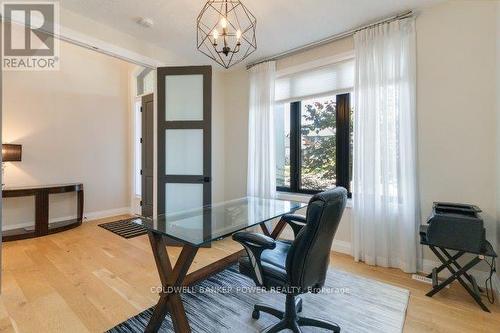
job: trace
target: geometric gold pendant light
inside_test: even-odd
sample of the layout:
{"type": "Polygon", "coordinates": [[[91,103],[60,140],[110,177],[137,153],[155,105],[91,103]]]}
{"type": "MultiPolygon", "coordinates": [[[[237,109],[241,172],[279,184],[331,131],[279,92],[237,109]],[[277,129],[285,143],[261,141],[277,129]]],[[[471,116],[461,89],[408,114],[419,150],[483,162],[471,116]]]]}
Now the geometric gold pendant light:
{"type": "Polygon", "coordinates": [[[238,0],[209,0],[202,9],[197,19],[197,49],[227,69],[243,60],[256,50],[256,20],[254,16],[242,2],[238,0]]]}

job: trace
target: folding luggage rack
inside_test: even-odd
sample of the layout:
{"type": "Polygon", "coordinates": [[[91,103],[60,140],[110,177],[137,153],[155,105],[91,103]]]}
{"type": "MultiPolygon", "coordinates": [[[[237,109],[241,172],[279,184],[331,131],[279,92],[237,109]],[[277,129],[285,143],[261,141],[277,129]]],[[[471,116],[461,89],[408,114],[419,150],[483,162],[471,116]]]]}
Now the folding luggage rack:
{"type": "Polygon", "coordinates": [[[493,262],[490,266],[494,270],[494,261],[497,256],[492,246],[485,238],[485,233],[482,220],[478,214],[481,210],[477,206],[470,205],[443,203],[435,202],[433,208],[433,213],[429,219],[427,225],[420,226],[420,244],[429,246],[431,250],[442,263],[439,267],[434,268],[428,277],[432,279],[432,290],[425,295],[431,297],[456,280],[462,285],[484,311],[490,312],[481,299],[481,290],[473,276],[467,272],[489,256],[493,262]],[[452,275],[443,281],[439,283],[438,274],[446,268],[452,275]],[[463,266],[457,260],[467,254],[473,254],[473,258],[463,266]],[[456,250],[456,254],[451,254],[449,250],[456,250]]]}

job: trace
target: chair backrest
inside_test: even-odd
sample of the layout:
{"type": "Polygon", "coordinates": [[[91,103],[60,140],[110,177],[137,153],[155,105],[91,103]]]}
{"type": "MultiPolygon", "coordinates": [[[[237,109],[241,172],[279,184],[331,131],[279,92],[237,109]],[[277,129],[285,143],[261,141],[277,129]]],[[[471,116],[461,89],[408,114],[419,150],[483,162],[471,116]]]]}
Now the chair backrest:
{"type": "Polygon", "coordinates": [[[310,199],[306,215],[306,224],[298,234],[293,242],[287,255],[286,266],[289,286],[295,288],[302,290],[307,289],[321,288],[324,284],[329,264],[330,255],[333,239],[341,219],[347,200],[347,190],[341,187],[336,188],[315,195],[310,199]]]}

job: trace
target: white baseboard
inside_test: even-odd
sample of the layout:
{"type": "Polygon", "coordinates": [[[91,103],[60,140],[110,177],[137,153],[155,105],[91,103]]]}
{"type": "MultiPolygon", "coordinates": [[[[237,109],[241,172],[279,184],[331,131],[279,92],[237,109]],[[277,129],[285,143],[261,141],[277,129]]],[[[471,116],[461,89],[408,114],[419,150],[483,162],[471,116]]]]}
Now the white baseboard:
{"type": "Polygon", "coordinates": [[[34,226],[34,221],[32,222],[22,222],[14,224],[10,224],[7,226],[2,226],[2,230],[4,231],[21,228],[25,228],[34,226]]]}
{"type": "Polygon", "coordinates": [[[333,251],[345,254],[352,255],[351,247],[351,243],[347,241],[335,240],[333,242],[332,249],[333,251]]]}
{"type": "MultiPolygon", "coordinates": [[[[127,214],[131,214],[131,207],[123,207],[107,210],[91,212],[84,212],[83,221],[87,221],[114,216],[127,214]]],[[[36,223],[33,221],[27,221],[21,222],[14,224],[10,224],[2,227],[4,231],[13,229],[22,228],[33,227],[36,223]]],[[[76,215],[71,216],[66,216],[54,218],[49,219],[49,223],[53,223],[72,219],[76,219],[76,215]]]]}
{"type": "Polygon", "coordinates": [[[84,215],[84,221],[87,220],[87,221],[104,218],[109,217],[126,214],[131,214],[131,210],[132,211],[130,207],[120,207],[122,208],[117,208],[113,209],[100,211],[90,212],[85,212],[84,215]]]}
{"type": "MultiPolygon", "coordinates": [[[[35,221],[27,221],[25,222],[21,222],[14,224],[10,224],[6,226],[3,227],[2,230],[9,230],[13,229],[22,228],[32,227],[35,225],[35,221]]],[[[66,216],[54,218],[49,218],[49,223],[53,223],[57,222],[66,221],[72,219],[76,219],[76,215],[72,216],[66,216]]]]}

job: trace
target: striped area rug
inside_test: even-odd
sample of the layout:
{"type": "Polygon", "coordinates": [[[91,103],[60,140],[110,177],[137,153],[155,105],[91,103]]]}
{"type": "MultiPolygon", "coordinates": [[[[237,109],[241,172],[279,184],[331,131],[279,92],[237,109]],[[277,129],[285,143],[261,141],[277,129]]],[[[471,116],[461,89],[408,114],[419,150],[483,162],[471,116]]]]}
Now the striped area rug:
{"type": "Polygon", "coordinates": [[[127,239],[147,234],[147,229],[143,226],[133,222],[135,220],[139,220],[142,218],[136,217],[133,218],[105,223],[97,225],[115,234],[127,239]]]}
{"type": "MultiPolygon", "coordinates": [[[[404,289],[330,268],[324,289],[320,294],[305,294],[301,296],[303,300],[303,311],[301,315],[321,318],[335,322],[340,325],[342,332],[364,333],[385,332],[383,333],[402,332],[409,298],[409,291],[404,289]]],[[[251,318],[253,303],[263,303],[280,308],[284,308],[285,295],[256,290],[252,280],[238,273],[236,265],[231,267],[195,285],[189,293],[182,295],[188,318],[193,332],[213,333],[226,332],[258,332],[279,320],[262,312],[259,321],[251,318]]],[[[134,332],[143,332],[152,313],[152,307],[109,330],[110,333],[134,332]]],[[[171,320],[168,315],[162,325],[160,332],[173,332],[171,320]]],[[[303,327],[303,332],[327,332],[320,329],[303,327]]]]}

